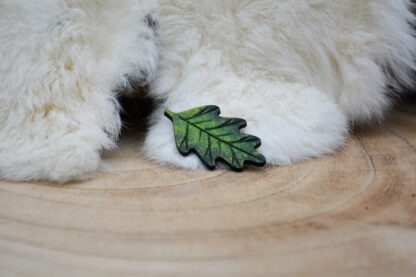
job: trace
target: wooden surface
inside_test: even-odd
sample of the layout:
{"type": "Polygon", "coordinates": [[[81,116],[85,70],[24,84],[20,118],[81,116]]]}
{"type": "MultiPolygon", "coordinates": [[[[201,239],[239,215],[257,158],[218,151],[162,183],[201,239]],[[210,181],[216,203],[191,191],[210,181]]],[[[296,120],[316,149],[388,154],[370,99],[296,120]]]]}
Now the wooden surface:
{"type": "Polygon", "coordinates": [[[239,173],[222,171],[198,172],[161,168],[142,159],[135,149],[139,146],[137,134],[125,135],[120,148],[104,158],[114,172],[102,172],[93,180],[83,183],[63,185],[0,182],[0,275],[61,276],[111,276],[161,276],[169,274],[179,276],[416,276],[416,105],[409,105],[394,113],[381,128],[356,130],[343,149],[336,154],[291,166],[239,173]]]}

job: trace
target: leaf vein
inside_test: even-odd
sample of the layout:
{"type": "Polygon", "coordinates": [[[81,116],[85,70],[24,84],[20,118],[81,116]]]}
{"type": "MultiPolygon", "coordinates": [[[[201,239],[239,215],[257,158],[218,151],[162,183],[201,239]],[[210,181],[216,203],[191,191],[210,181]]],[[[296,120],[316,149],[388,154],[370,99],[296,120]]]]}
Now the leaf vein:
{"type": "Polygon", "coordinates": [[[223,143],[227,145],[229,145],[243,153],[247,154],[247,155],[255,158],[258,159],[258,156],[247,151],[241,148],[234,145],[233,144],[233,143],[225,141],[225,140],[218,138],[210,133],[205,131],[205,130],[194,124],[185,120],[189,125],[191,125],[196,128],[202,132],[207,134],[208,136],[208,141],[210,146],[210,138],[213,137],[217,140],[218,140],[223,143]]]}

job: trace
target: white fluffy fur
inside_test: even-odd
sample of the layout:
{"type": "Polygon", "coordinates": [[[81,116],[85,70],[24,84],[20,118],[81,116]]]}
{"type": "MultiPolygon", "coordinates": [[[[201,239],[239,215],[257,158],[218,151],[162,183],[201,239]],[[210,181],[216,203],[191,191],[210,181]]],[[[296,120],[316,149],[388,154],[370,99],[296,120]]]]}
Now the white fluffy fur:
{"type": "Polygon", "coordinates": [[[125,0],[121,1],[107,0],[0,0],[0,177],[17,180],[44,179],[63,182],[70,180],[87,178],[96,171],[100,163],[100,150],[112,148],[119,132],[120,124],[115,88],[128,82],[126,75],[141,78],[151,78],[157,66],[158,48],[154,32],[146,23],[146,16],[155,11],[157,2],[142,0],[125,0]]]}
{"type": "Polygon", "coordinates": [[[387,88],[411,84],[410,72],[415,66],[416,45],[409,22],[414,22],[409,0],[306,0],[298,1],[276,0],[166,0],[157,1],[148,0],[0,0],[0,177],[17,180],[46,179],[60,182],[87,178],[96,171],[100,163],[100,151],[114,147],[120,128],[116,90],[118,86],[128,87],[130,78],[151,81],[156,73],[157,77],[150,87],[150,94],[165,102],[154,114],[144,148],[146,154],[161,163],[189,168],[201,168],[201,164],[195,156],[183,157],[177,152],[173,139],[171,123],[163,115],[163,108],[180,111],[200,105],[215,104],[221,107],[224,116],[240,117],[248,120],[246,131],[261,138],[263,143],[260,149],[271,164],[282,165],[332,152],[343,144],[350,121],[365,122],[381,118],[392,101],[387,96],[387,88]],[[150,14],[155,18],[160,11],[160,37],[164,46],[158,69],[159,49],[158,36],[145,19],[150,14]]]}
{"type": "Polygon", "coordinates": [[[165,49],[163,53],[158,78],[152,87],[152,94],[166,101],[163,107],[154,114],[151,128],[144,149],[148,156],[166,164],[198,169],[202,165],[194,155],[184,158],[175,149],[169,120],[163,117],[162,110],[167,107],[174,111],[180,111],[200,105],[213,104],[220,106],[224,115],[245,118],[248,122],[247,132],[262,138],[261,150],[270,164],[281,165],[332,152],[343,144],[350,122],[366,122],[381,119],[391,102],[387,95],[387,86],[409,85],[411,81],[410,72],[414,68],[416,45],[409,22],[414,22],[414,17],[409,10],[410,2],[406,0],[306,0],[298,1],[276,0],[202,0],[198,1],[182,0],[161,0],[161,20],[165,49]]]}

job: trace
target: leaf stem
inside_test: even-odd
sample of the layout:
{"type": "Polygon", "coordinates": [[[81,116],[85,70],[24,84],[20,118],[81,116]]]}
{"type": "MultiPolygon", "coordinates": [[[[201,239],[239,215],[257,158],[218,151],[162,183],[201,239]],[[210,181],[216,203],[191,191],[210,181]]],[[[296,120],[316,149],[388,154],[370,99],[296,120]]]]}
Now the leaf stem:
{"type": "Polygon", "coordinates": [[[174,119],[173,118],[176,113],[175,113],[168,109],[165,110],[165,115],[169,117],[170,119],[174,119]]]}

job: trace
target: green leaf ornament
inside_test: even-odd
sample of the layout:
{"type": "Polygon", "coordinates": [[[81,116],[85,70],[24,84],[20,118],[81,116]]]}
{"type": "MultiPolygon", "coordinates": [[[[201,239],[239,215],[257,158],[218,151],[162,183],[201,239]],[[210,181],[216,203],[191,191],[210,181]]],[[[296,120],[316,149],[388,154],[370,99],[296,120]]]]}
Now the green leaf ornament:
{"type": "Polygon", "coordinates": [[[191,151],[195,152],[208,168],[214,169],[218,160],[223,161],[233,169],[237,171],[242,171],[246,163],[257,166],[264,166],[266,163],[265,157],[259,153],[256,149],[260,146],[261,142],[259,138],[248,134],[240,133],[240,129],[246,126],[246,121],[238,118],[224,118],[219,116],[221,110],[216,106],[211,105],[191,109],[180,113],[175,113],[169,110],[165,110],[165,115],[172,120],[174,128],[174,133],[177,147],[182,155],[188,155],[191,151]]]}

